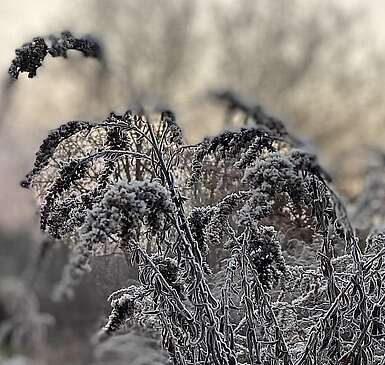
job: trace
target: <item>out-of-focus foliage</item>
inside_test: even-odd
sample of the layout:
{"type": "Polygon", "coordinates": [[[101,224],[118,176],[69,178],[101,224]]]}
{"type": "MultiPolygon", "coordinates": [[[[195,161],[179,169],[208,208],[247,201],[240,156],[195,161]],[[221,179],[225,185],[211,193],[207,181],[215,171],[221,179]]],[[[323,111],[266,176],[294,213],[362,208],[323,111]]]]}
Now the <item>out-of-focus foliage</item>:
{"type": "Polygon", "coordinates": [[[165,355],[161,353],[158,343],[155,340],[141,336],[130,334],[126,334],[113,337],[106,341],[96,348],[95,359],[94,365],[102,365],[106,364],[113,365],[120,365],[125,363],[132,365],[158,365],[167,364],[167,359],[165,355]]]}
{"type": "Polygon", "coordinates": [[[53,319],[50,315],[40,313],[39,308],[38,300],[33,292],[21,281],[14,278],[2,278],[0,285],[0,341],[2,349],[12,351],[16,350],[25,351],[40,345],[44,342],[47,332],[47,327],[53,323],[53,319]]]}
{"type": "Polygon", "coordinates": [[[91,15],[98,24],[98,33],[107,36],[110,53],[110,60],[114,67],[110,69],[113,86],[121,90],[127,102],[148,102],[157,103],[162,102],[169,103],[187,96],[178,95],[185,88],[186,82],[190,83],[193,76],[195,60],[199,57],[196,47],[196,12],[198,4],[194,1],[168,1],[160,2],[152,0],[144,0],[139,3],[131,1],[122,2],[115,0],[109,1],[107,5],[103,0],[94,0],[91,15]]]}

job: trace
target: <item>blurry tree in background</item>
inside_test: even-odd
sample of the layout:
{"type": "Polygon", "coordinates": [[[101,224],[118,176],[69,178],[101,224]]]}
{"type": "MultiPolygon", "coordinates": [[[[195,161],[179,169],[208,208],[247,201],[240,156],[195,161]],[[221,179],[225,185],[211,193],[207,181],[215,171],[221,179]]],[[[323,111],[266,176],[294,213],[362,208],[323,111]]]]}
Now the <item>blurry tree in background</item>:
{"type": "Polygon", "coordinates": [[[185,88],[194,69],[196,55],[194,55],[195,48],[193,44],[196,1],[163,1],[145,0],[140,2],[128,1],[124,2],[115,0],[107,2],[99,0],[95,0],[93,13],[97,30],[105,40],[112,63],[110,78],[116,90],[110,90],[126,98],[126,104],[149,101],[154,103],[174,101],[185,88]]]}

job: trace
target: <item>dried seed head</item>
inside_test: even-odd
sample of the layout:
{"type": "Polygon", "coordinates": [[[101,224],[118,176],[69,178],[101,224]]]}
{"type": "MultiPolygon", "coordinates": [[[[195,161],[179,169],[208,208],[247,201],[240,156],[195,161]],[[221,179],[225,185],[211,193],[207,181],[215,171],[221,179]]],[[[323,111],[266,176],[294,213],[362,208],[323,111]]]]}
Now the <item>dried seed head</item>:
{"type": "Polygon", "coordinates": [[[8,72],[12,79],[18,79],[20,73],[27,72],[29,78],[35,77],[37,73],[37,69],[42,66],[42,62],[49,53],[52,57],[58,57],[60,56],[66,58],[68,50],[76,50],[81,52],[86,57],[92,57],[103,61],[103,54],[101,45],[97,40],[89,36],[82,38],[75,38],[70,32],[66,31],[67,32],[62,32],[60,38],[53,35],[48,36],[48,39],[51,44],[49,47],[43,37],[36,37],[30,42],[15,50],[16,56],[14,60],[13,60],[8,72]]]}

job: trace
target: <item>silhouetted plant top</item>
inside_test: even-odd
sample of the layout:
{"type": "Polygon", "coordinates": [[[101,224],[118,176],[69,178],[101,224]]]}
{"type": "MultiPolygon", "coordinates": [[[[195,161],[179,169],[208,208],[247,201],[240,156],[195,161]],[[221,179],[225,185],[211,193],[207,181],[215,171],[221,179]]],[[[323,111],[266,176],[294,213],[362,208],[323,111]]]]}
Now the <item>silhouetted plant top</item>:
{"type": "Polygon", "coordinates": [[[37,69],[42,66],[42,62],[49,53],[53,57],[60,57],[67,58],[68,50],[75,50],[80,52],[86,57],[92,57],[102,60],[103,56],[102,48],[100,44],[95,38],[88,36],[81,38],[74,37],[71,32],[65,31],[67,32],[62,32],[60,36],[51,35],[47,37],[47,41],[42,37],[36,37],[30,42],[23,44],[22,47],[16,49],[16,58],[13,60],[8,72],[11,78],[18,79],[20,73],[27,72],[29,78],[35,77],[37,73],[37,69]]]}

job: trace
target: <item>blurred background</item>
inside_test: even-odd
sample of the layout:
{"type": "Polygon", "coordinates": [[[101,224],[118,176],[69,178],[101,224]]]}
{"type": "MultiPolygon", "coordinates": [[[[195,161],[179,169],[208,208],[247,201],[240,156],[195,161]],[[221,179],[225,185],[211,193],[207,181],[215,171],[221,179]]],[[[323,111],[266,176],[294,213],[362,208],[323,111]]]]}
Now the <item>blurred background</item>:
{"type": "MultiPolygon", "coordinates": [[[[383,101],[383,87],[385,79],[385,3],[380,0],[306,0],[211,0],[140,0],[49,0],[1,0],[0,5],[0,73],[6,86],[7,70],[14,55],[14,49],[35,36],[70,30],[76,35],[93,34],[103,42],[107,64],[106,71],[95,60],[85,59],[73,52],[68,60],[47,58],[36,79],[30,80],[24,74],[12,88],[2,88],[0,99],[0,322],[13,309],[1,308],[1,298],[10,295],[22,297],[29,288],[24,279],[28,274],[28,267],[40,240],[36,208],[32,194],[20,188],[19,182],[32,166],[35,152],[46,133],[67,120],[103,119],[110,111],[122,112],[133,104],[140,103],[149,108],[162,104],[174,109],[189,141],[194,142],[206,135],[214,134],[224,128],[224,110],[208,97],[208,92],[214,90],[232,90],[250,104],[259,104],[269,113],[282,119],[292,133],[309,142],[333,177],[338,190],[348,201],[354,201],[360,195],[371,152],[376,148],[382,149],[385,132],[385,105],[383,101]]],[[[3,351],[16,362],[43,364],[90,364],[92,356],[89,339],[101,323],[108,310],[106,298],[111,289],[125,285],[129,274],[124,263],[98,259],[94,275],[82,283],[73,301],[58,304],[51,301],[50,292],[61,271],[67,252],[60,246],[45,264],[34,288],[36,296],[29,311],[39,317],[30,323],[44,328],[48,323],[48,338],[42,329],[40,345],[23,346],[24,351],[0,350],[0,364],[3,351]],[[39,310],[50,315],[40,317],[39,310]]],[[[31,336],[27,333],[24,340],[28,342],[31,336]]]]}

